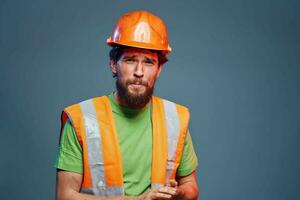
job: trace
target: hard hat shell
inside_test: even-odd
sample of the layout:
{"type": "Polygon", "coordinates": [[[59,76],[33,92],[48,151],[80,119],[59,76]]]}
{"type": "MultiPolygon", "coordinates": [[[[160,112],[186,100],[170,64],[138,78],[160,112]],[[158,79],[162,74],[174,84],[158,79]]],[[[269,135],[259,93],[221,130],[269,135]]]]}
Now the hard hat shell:
{"type": "Polygon", "coordinates": [[[156,50],[161,51],[165,54],[171,53],[171,47],[169,46],[167,29],[163,21],[158,17],[151,13],[147,11],[141,10],[143,11],[136,11],[127,13],[120,17],[115,26],[112,32],[112,35],[106,40],[107,44],[111,46],[120,45],[135,47],[140,48],[156,50]]]}

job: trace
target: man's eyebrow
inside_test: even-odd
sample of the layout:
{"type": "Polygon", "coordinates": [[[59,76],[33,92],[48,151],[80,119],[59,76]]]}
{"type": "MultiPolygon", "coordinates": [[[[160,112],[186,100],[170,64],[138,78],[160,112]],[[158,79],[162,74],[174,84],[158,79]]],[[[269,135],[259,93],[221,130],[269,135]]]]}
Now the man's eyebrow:
{"type": "Polygon", "coordinates": [[[129,56],[125,56],[121,59],[132,59],[136,57],[136,55],[133,55],[129,56]]]}
{"type": "Polygon", "coordinates": [[[158,62],[155,60],[157,59],[150,58],[146,56],[143,58],[146,59],[148,61],[152,61],[154,63],[158,62]]]}

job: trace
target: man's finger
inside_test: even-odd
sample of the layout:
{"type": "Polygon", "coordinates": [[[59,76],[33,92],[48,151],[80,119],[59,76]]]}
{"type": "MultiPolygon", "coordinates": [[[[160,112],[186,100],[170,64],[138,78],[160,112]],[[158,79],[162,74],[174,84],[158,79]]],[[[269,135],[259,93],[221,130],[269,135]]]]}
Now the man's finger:
{"type": "Polygon", "coordinates": [[[155,195],[155,199],[171,199],[172,197],[172,195],[164,193],[157,192],[155,195]]]}
{"type": "Polygon", "coordinates": [[[173,195],[175,195],[177,191],[177,189],[172,187],[164,186],[166,187],[162,187],[158,189],[158,192],[161,193],[173,195]]]}
{"type": "Polygon", "coordinates": [[[177,187],[178,186],[178,182],[175,180],[170,180],[168,184],[168,186],[173,187],[177,187]]]}

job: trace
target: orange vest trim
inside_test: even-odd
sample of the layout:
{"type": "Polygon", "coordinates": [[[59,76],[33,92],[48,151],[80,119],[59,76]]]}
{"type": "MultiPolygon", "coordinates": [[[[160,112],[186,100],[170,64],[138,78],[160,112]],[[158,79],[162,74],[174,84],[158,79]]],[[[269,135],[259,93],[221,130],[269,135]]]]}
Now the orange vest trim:
{"type": "MultiPolygon", "coordinates": [[[[84,173],[82,187],[87,188],[93,187],[92,186],[90,171],[88,159],[88,154],[86,140],[85,126],[84,123],[83,114],[79,104],[75,104],[66,108],[65,109],[62,114],[63,115],[68,116],[68,117],[74,128],[78,139],[82,147],[83,153],[83,169],[84,173]]],[[[63,124],[65,124],[65,122],[67,118],[63,116],[64,120],[63,124]]]]}
{"type": "Polygon", "coordinates": [[[152,169],[151,182],[155,184],[164,185],[166,182],[166,177],[167,159],[168,155],[167,154],[168,149],[167,138],[167,130],[165,117],[165,113],[164,109],[163,102],[160,98],[154,97],[152,99],[152,146],[153,144],[152,153],[152,169]]]}
{"type": "Polygon", "coordinates": [[[186,135],[188,129],[189,117],[189,112],[187,108],[177,104],[176,107],[179,119],[180,129],[180,134],[178,140],[176,151],[175,164],[175,168],[174,166],[173,172],[170,178],[171,179],[175,180],[176,176],[177,169],[180,163],[180,162],[182,155],[185,141],[186,135]]]}

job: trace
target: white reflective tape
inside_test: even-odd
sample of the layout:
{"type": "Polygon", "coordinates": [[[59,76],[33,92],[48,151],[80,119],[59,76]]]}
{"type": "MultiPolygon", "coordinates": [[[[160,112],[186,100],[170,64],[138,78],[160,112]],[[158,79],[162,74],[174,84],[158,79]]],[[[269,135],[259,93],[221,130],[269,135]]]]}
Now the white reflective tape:
{"type": "Polygon", "coordinates": [[[167,182],[168,183],[174,169],[174,164],[176,156],[177,145],[180,132],[180,124],[176,107],[176,105],[172,102],[165,100],[163,100],[164,104],[165,116],[167,128],[168,136],[168,156],[166,180],[167,182]]]}
{"type": "Polygon", "coordinates": [[[86,138],[88,155],[88,159],[91,176],[92,182],[92,190],[95,195],[103,195],[101,190],[99,190],[98,183],[101,181],[103,184],[104,190],[105,192],[105,188],[104,165],[102,151],[101,139],[100,134],[100,130],[94,105],[92,99],[90,99],[79,104],[83,113],[86,133],[86,138]]]}

